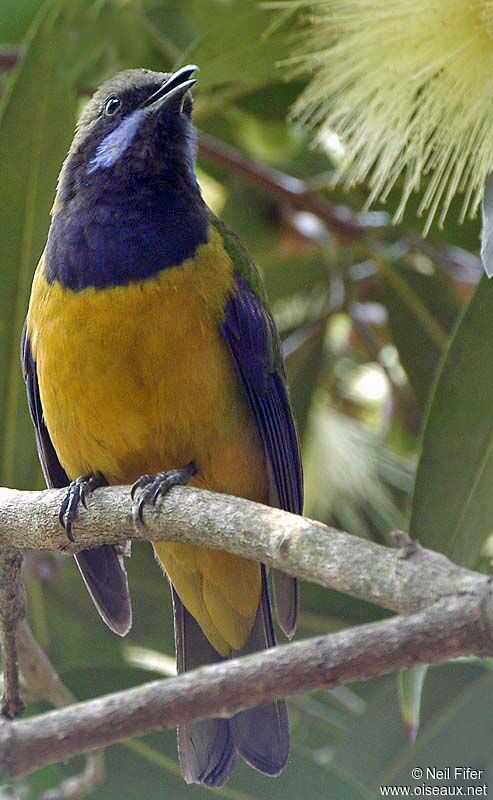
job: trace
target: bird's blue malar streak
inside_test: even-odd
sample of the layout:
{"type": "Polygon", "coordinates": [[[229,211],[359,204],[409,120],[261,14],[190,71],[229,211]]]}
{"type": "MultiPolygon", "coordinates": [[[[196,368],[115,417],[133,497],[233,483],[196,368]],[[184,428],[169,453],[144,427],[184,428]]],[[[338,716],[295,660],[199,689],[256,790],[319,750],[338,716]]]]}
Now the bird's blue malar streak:
{"type": "Polygon", "coordinates": [[[110,133],[104,138],[97,148],[95,156],[89,163],[87,173],[90,174],[101,168],[110,168],[120,159],[133,141],[142,121],[148,110],[140,108],[136,110],[129,115],[110,133]]]}

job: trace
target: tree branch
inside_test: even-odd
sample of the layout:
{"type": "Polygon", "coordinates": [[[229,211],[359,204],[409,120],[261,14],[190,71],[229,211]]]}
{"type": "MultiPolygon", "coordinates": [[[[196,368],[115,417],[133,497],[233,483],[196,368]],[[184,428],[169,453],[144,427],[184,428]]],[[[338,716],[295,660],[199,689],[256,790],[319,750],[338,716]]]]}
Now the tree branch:
{"type": "Polygon", "coordinates": [[[350,681],[363,680],[418,664],[435,663],[463,655],[490,656],[493,652],[493,624],[490,581],[478,579],[479,590],[448,598],[417,614],[353,628],[343,632],[278,647],[250,656],[199,669],[172,679],[162,680],[22,721],[6,722],[0,728],[0,774],[6,777],[25,775],[42,766],[97,748],[101,748],[133,736],[138,736],[172,727],[180,722],[213,716],[229,716],[242,709],[279,697],[321,687],[334,687],[350,681]]]}
{"type": "MultiPolygon", "coordinates": [[[[24,685],[27,687],[29,697],[33,697],[38,700],[43,699],[58,708],[76,703],[77,699],[61,679],[44,651],[34,637],[27,621],[23,619],[17,629],[16,637],[19,665],[24,685]]],[[[83,770],[65,779],[57,786],[43,793],[41,800],[80,800],[92,792],[104,779],[104,753],[100,751],[94,751],[87,755],[83,770]]]]}
{"type": "Polygon", "coordinates": [[[385,547],[348,534],[314,521],[239,498],[192,488],[175,488],[153,508],[145,507],[145,528],[135,527],[129,487],[106,487],[95,491],[88,500],[89,511],[82,509],[74,530],[76,542],[72,545],[58,523],[58,512],[65,490],[45,490],[34,493],[0,488],[0,541],[18,548],[52,550],[73,553],[85,548],[128,540],[177,541],[219,549],[261,562],[302,578],[401,613],[412,613],[453,592],[467,591],[478,579],[477,574],[454,565],[443,555],[422,549],[401,539],[401,550],[385,547]]]}
{"type": "Polygon", "coordinates": [[[1,702],[1,713],[8,718],[13,718],[24,710],[24,704],[20,695],[19,674],[19,664],[16,635],[17,627],[25,614],[25,597],[20,575],[22,563],[22,553],[17,549],[10,547],[0,550],[0,633],[2,649],[3,679],[3,694],[1,702]]]}
{"type": "Polygon", "coordinates": [[[408,615],[273,649],[244,658],[233,660],[28,719],[0,723],[0,774],[7,778],[22,776],[40,767],[135,736],[175,726],[178,722],[213,716],[229,716],[242,709],[280,697],[321,687],[332,687],[356,680],[362,680],[419,664],[436,663],[463,655],[493,656],[493,624],[492,583],[488,577],[457,567],[442,555],[425,550],[402,533],[396,534],[396,549],[380,546],[301,517],[234,497],[191,488],[175,488],[153,508],[145,507],[145,528],[135,528],[129,487],[104,487],[90,497],[88,510],[82,510],[74,532],[77,543],[71,544],[58,523],[58,512],[65,489],[33,492],[0,489],[0,544],[21,548],[70,551],[130,539],[158,541],[172,540],[221,549],[257,561],[408,615]]]}
{"type": "Polygon", "coordinates": [[[331,203],[308,183],[300,179],[255,161],[249,158],[233,147],[210,135],[199,131],[199,150],[200,156],[262,188],[294,209],[310,212],[322,220],[330,231],[344,242],[370,241],[376,238],[387,243],[394,243],[397,239],[411,250],[419,252],[431,259],[438,267],[459,281],[476,284],[482,273],[479,259],[463,249],[444,244],[435,244],[413,232],[407,232],[387,224],[371,224],[368,215],[355,213],[350,207],[331,203]]]}
{"type": "Polygon", "coordinates": [[[376,228],[365,224],[361,218],[348,207],[333,205],[315,192],[302,180],[249,158],[231,146],[201,131],[199,138],[199,151],[201,156],[245,178],[250,182],[265,189],[282,200],[290,204],[293,208],[310,212],[322,219],[333,232],[342,238],[356,240],[365,237],[372,229],[374,233],[376,228]]]}

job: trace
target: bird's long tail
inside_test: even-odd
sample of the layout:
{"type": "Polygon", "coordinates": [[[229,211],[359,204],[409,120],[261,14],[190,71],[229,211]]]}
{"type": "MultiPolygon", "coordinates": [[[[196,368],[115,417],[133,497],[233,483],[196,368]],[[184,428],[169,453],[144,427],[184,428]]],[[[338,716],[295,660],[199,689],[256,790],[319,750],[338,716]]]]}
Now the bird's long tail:
{"type": "MultiPolygon", "coordinates": [[[[222,786],[227,780],[240,754],[252,766],[264,774],[277,775],[282,771],[288,761],[290,740],[288,716],[285,701],[279,700],[274,702],[242,711],[230,719],[211,719],[181,724],[178,728],[178,739],[180,766],[185,780],[189,783],[201,783],[214,787],[222,786]]],[[[179,673],[204,665],[224,660],[212,647],[195,620],[184,607],[174,589],[172,589],[174,610],[177,668],[179,673]]],[[[261,600],[250,636],[244,648],[234,655],[250,654],[275,645],[275,638],[266,572],[262,565],[262,583],[261,600]]]]}
{"type": "Polygon", "coordinates": [[[87,588],[99,613],[111,630],[121,636],[127,635],[132,623],[132,612],[126,572],[123,561],[123,556],[119,554],[114,546],[103,545],[96,548],[79,552],[75,558],[87,588]]]}

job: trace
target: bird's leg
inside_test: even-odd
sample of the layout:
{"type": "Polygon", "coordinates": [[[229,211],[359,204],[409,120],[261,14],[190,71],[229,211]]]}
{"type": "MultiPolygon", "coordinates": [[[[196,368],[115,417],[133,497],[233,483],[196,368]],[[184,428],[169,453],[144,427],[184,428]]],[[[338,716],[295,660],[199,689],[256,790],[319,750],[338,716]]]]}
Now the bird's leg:
{"type": "Polygon", "coordinates": [[[164,496],[172,487],[180,485],[187,485],[196,472],[195,464],[192,462],[181,468],[162,472],[154,474],[143,474],[133,485],[131,491],[132,500],[135,500],[136,493],[140,492],[139,500],[134,507],[134,519],[139,524],[144,524],[143,513],[145,505],[155,505],[159,496],[164,496]]]}
{"type": "Polygon", "coordinates": [[[87,510],[87,497],[97,488],[108,485],[106,478],[100,473],[89,473],[79,477],[70,483],[65,496],[62,502],[59,513],[59,519],[60,523],[65,530],[69,539],[74,542],[72,527],[73,523],[77,517],[80,503],[87,510]]]}

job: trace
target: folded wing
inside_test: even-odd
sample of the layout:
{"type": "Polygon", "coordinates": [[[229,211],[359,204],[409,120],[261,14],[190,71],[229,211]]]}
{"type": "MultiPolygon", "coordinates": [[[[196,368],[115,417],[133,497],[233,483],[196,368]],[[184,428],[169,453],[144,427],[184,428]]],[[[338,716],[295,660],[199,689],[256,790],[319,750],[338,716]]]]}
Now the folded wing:
{"type": "MultiPolygon", "coordinates": [[[[95,549],[80,551],[75,558],[89,592],[99,613],[111,630],[122,636],[126,634],[130,628],[132,619],[130,598],[127,577],[122,557],[114,546],[104,545],[95,549]]],[[[70,481],[59,461],[44,420],[36,368],[26,330],[24,327],[21,343],[21,359],[24,379],[26,384],[29,408],[34,427],[38,454],[47,486],[57,488],[68,486],[70,481]]]]}

